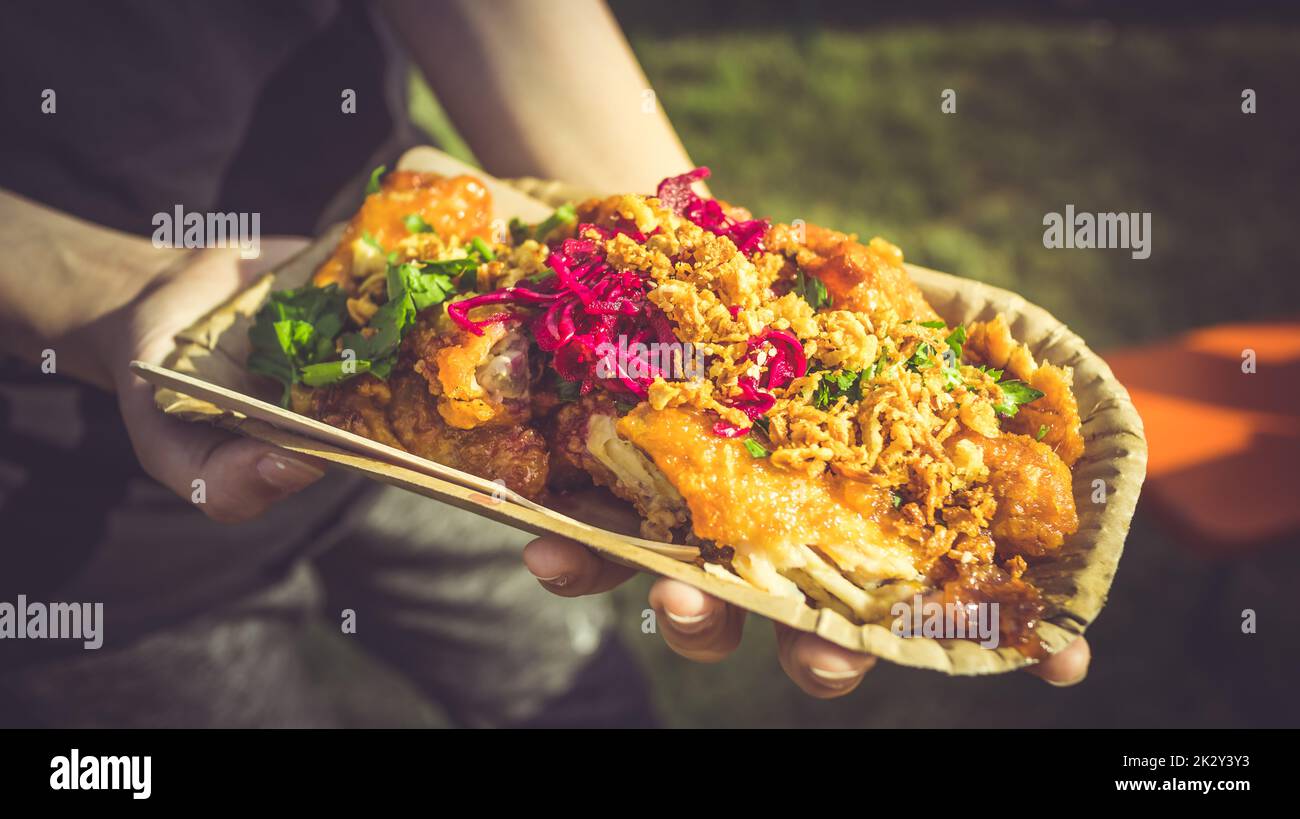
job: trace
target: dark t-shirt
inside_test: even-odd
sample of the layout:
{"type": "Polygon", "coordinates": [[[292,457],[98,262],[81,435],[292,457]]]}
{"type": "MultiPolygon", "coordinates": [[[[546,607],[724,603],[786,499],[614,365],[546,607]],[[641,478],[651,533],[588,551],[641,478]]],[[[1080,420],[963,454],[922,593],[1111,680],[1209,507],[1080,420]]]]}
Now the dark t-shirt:
{"type": "MultiPolygon", "coordinates": [[[[404,116],[393,90],[394,49],[383,46],[367,5],[341,0],[226,0],[219,2],[120,0],[110,3],[43,0],[6,6],[0,32],[0,187],[87,220],[139,235],[151,235],[153,215],[181,205],[189,212],[259,212],[262,234],[312,234],[327,202],[382,148],[404,116]],[[345,88],[356,94],[356,114],[341,110],[345,88]],[[54,113],[42,111],[46,88],[54,91],[54,113]]],[[[52,593],[85,565],[133,483],[142,477],[111,396],[0,356],[0,595],[52,593]]]]}
{"type": "Polygon", "coordinates": [[[177,203],[192,211],[258,211],[263,233],[310,233],[324,204],[390,134],[392,124],[385,97],[386,58],[365,5],[341,0],[258,1],[122,0],[110,3],[44,0],[7,6],[0,32],[0,110],[4,111],[0,158],[0,186],[82,218],[125,231],[149,235],[153,213],[170,212],[177,203]],[[356,91],[356,113],[342,112],[343,89],[356,91]],[[54,92],[55,113],[42,112],[46,88],[54,92]]]}

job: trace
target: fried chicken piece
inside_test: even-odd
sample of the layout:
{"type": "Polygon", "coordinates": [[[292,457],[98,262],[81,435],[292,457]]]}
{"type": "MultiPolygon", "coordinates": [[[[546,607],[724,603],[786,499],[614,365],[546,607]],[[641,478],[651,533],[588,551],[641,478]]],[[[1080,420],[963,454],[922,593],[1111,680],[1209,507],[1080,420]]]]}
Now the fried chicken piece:
{"type": "Polygon", "coordinates": [[[294,410],[336,427],[489,480],[503,480],[508,487],[529,498],[538,498],[545,489],[548,469],[546,442],[537,430],[527,425],[530,417],[526,356],[521,363],[511,352],[519,342],[514,335],[498,328],[491,345],[468,333],[439,335],[436,310],[426,311],[403,341],[401,356],[387,382],[367,373],[333,386],[313,390],[298,386],[292,393],[294,410]],[[488,410],[490,416],[478,423],[458,424],[474,401],[488,410]],[[455,391],[464,391],[471,383],[483,397],[455,400],[442,393],[447,383],[455,391]],[[464,359],[454,367],[441,370],[436,363],[439,356],[464,359]],[[509,363],[497,364],[504,355],[509,363]]]}
{"type": "Polygon", "coordinates": [[[1072,466],[1085,451],[1078,405],[1072,390],[1072,371],[1068,368],[1036,363],[1027,346],[1014,340],[1004,316],[1000,314],[988,322],[974,322],[968,329],[968,338],[965,348],[973,363],[1005,370],[1004,378],[1019,379],[1043,393],[1042,397],[1021,406],[1016,416],[1004,421],[1004,429],[1038,438],[1056,452],[1067,466],[1072,466]]]}
{"type": "Polygon", "coordinates": [[[368,374],[333,386],[317,389],[294,388],[294,410],[330,425],[489,480],[502,480],[509,488],[531,499],[537,499],[545,489],[547,470],[546,444],[540,433],[528,426],[485,427],[462,431],[448,426],[437,412],[423,378],[408,370],[395,372],[388,383],[368,374]]]}
{"type": "Polygon", "coordinates": [[[1028,436],[1005,432],[991,439],[972,432],[964,431],[946,441],[947,448],[954,449],[959,441],[971,441],[980,447],[985,465],[989,470],[989,485],[998,503],[991,526],[1000,560],[1016,556],[1040,557],[1059,549],[1067,536],[1077,531],[1078,522],[1069,467],[1050,447],[1028,436]]]}
{"type": "Polygon", "coordinates": [[[618,415],[614,402],[606,392],[596,392],[561,406],[556,412],[548,435],[553,462],[558,464],[557,481],[571,480],[575,469],[588,474],[596,485],[607,487],[617,496],[634,504],[642,517],[641,531],[645,538],[672,542],[674,531],[685,525],[688,519],[685,501],[659,469],[635,446],[619,436],[616,430],[618,415]]]}
{"type": "Polygon", "coordinates": [[[903,255],[898,247],[876,237],[865,246],[847,234],[813,225],[805,225],[799,231],[790,225],[778,224],[772,227],[765,241],[767,248],[792,258],[800,270],[821,280],[832,297],[834,309],[873,314],[884,308],[892,309],[900,318],[927,321],[939,318],[903,267],[903,255]]]}
{"type": "Polygon", "coordinates": [[[338,385],[313,390],[299,385],[294,386],[291,397],[293,410],[327,424],[398,449],[404,448],[392,432],[386,415],[392,396],[388,383],[367,375],[358,377],[338,385]]]}
{"type": "Polygon", "coordinates": [[[432,229],[431,236],[457,236],[467,241],[474,237],[489,238],[492,215],[491,194],[479,179],[465,175],[448,178],[437,174],[395,170],[384,177],[380,192],[369,195],[349,224],[334,253],[316,272],[312,283],[319,287],[335,282],[350,294],[355,294],[361,282],[372,273],[383,272],[386,263],[382,252],[364,238],[371,237],[380,247],[391,250],[401,240],[411,235],[405,220],[412,214],[419,215],[432,229]]]}
{"type": "Polygon", "coordinates": [[[529,420],[529,380],[528,339],[520,332],[500,323],[484,326],[482,336],[466,331],[445,320],[440,310],[429,310],[422,315],[403,341],[403,363],[427,380],[429,393],[443,420],[452,427],[469,430],[480,426],[518,424],[529,420]]]}
{"type": "Polygon", "coordinates": [[[869,583],[887,579],[913,580],[919,576],[913,545],[898,533],[888,492],[876,486],[823,474],[814,476],[782,470],[765,458],[754,458],[739,438],[723,438],[712,433],[712,420],[703,411],[682,407],[655,410],[645,402],[618,421],[617,433],[646,453],[689,508],[694,533],[701,538],[735,547],[734,567],[748,580],[776,594],[793,590],[805,577],[790,572],[814,573],[820,583],[847,584],[846,576],[869,583]],[[818,555],[811,554],[807,547],[817,547],[818,555]]]}
{"type": "Polygon", "coordinates": [[[386,416],[390,428],[402,447],[413,454],[492,480],[502,480],[509,488],[531,499],[539,498],[546,486],[548,459],[546,442],[536,429],[526,425],[485,426],[464,430],[449,426],[439,413],[428,391],[428,382],[417,373],[400,367],[391,375],[392,399],[387,408],[386,416]]]}

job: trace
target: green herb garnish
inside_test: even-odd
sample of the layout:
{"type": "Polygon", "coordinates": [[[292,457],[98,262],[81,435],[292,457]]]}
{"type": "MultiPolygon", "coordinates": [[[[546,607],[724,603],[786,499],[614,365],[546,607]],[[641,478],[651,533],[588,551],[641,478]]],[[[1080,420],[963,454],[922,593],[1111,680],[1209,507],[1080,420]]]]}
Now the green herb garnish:
{"type": "Polygon", "coordinates": [[[862,383],[865,371],[841,370],[823,373],[813,394],[813,403],[816,408],[826,410],[838,399],[843,397],[850,403],[856,403],[862,400],[862,383]]]}
{"type": "Polygon", "coordinates": [[[823,307],[830,308],[833,300],[822,280],[799,271],[796,275],[793,291],[806,301],[815,312],[823,307]]]}
{"type": "Polygon", "coordinates": [[[557,229],[574,223],[577,218],[576,210],[572,202],[561,205],[547,218],[538,224],[534,232],[534,238],[539,241],[544,241],[548,235],[557,229]]]}
{"type": "Polygon", "coordinates": [[[752,458],[761,458],[769,456],[768,450],[752,438],[746,438],[743,443],[752,458]]]}
{"type": "Polygon", "coordinates": [[[367,360],[344,361],[340,360],[306,365],[300,370],[300,379],[302,383],[312,387],[318,387],[337,383],[358,374],[369,372],[371,368],[371,362],[367,360]]]}
{"type": "Polygon", "coordinates": [[[428,224],[421,215],[413,213],[406,216],[404,220],[404,224],[408,232],[415,234],[422,233],[436,233],[431,225],[428,224]]]}
{"type": "MultiPolygon", "coordinates": [[[[945,339],[945,347],[940,355],[928,342],[921,343],[907,361],[906,366],[916,372],[933,367],[940,367],[945,391],[950,391],[963,384],[959,369],[962,355],[967,336],[964,326],[959,325],[949,333],[945,339]]],[[[936,322],[926,322],[922,326],[931,327],[936,322]]],[[[939,322],[939,327],[946,326],[939,322]]]]}
{"type": "Polygon", "coordinates": [[[386,173],[387,169],[386,165],[380,165],[371,172],[366,189],[366,195],[378,193],[381,189],[381,177],[386,173]]]}
{"type": "Polygon", "coordinates": [[[334,341],[344,326],[347,297],[336,285],[321,288],[311,286],[273,293],[256,315],[254,324],[248,333],[253,348],[247,363],[250,371],[272,378],[284,386],[281,404],[288,407],[291,386],[301,381],[301,372],[304,367],[321,362],[334,355],[334,341]]]}
{"type": "Polygon", "coordinates": [[[919,372],[923,369],[927,369],[936,365],[934,359],[934,350],[929,344],[922,342],[915,350],[913,354],[907,361],[906,366],[914,371],[919,372]]]}
{"type": "Polygon", "coordinates": [[[1022,381],[1016,380],[999,382],[998,387],[1002,394],[1003,400],[993,406],[996,412],[1006,417],[1014,417],[1018,412],[1020,406],[1029,403],[1042,397],[1044,393],[1029,386],[1022,381]]]}
{"type": "Polygon", "coordinates": [[[1035,439],[1041,442],[1049,430],[1048,425],[1044,424],[1039,426],[1035,439]]]}
{"type": "Polygon", "coordinates": [[[995,382],[1000,381],[1004,374],[1004,370],[991,368],[986,365],[981,365],[976,369],[990,376],[995,382]]]}
{"type": "MultiPolygon", "coordinates": [[[[370,319],[368,333],[353,332],[339,336],[345,325],[347,296],[333,284],[324,288],[308,287],[274,293],[259,312],[249,334],[254,348],[248,362],[249,370],[277,379],[285,388],[281,402],[288,407],[291,386],[297,382],[313,387],[327,386],[367,372],[384,380],[391,373],[402,338],[415,323],[418,312],[449,300],[457,292],[452,277],[467,266],[477,267],[470,259],[431,263],[411,262],[396,264],[392,253],[386,271],[386,301],[370,319]],[[336,348],[351,351],[352,357],[340,359],[336,348]]],[[[383,252],[381,246],[367,233],[362,240],[383,252]]]]}
{"type": "Polygon", "coordinates": [[[474,237],[471,241],[471,251],[478,254],[482,261],[491,261],[496,258],[495,254],[488,243],[479,237],[474,237]]]}
{"type": "Polygon", "coordinates": [[[964,345],[968,338],[967,333],[963,325],[958,325],[945,339],[945,343],[952,352],[954,357],[954,366],[959,365],[963,354],[964,345]]]}
{"type": "Polygon", "coordinates": [[[509,220],[508,229],[513,244],[519,244],[529,238],[529,230],[527,225],[517,217],[513,217],[509,220]]]}

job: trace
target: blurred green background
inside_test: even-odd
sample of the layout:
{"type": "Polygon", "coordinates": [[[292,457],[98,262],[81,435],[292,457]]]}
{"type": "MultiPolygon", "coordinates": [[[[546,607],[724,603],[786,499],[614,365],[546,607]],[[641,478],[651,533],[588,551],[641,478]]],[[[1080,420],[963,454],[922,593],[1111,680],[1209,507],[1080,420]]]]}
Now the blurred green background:
{"type": "MultiPolygon", "coordinates": [[[[1035,14],[1020,4],[994,18],[910,16],[868,5],[846,9],[770,4],[632,3],[612,2],[655,91],[696,163],[712,167],[714,194],[781,221],[795,218],[893,240],[913,262],[1013,289],[1051,311],[1102,350],[1210,323],[1296,313],[1300,302],[1295,186],[1300,180],[1300,28],[1292,21],[1198,15],[1182,4],[1164,19],[1090,17],[1088,4],[1066,4],[1066,14],[1035,14]],[[1042,217],[1071,203],[1080,211],[1150,211],[1153,249],[1149,260],[1133,260],[1127,251],[1046,250],[1042,244],[1042,217]],[[1257,92],[1258,114],[1242,114],[1242,91],[1257,92]],[[941,92],[957,93],[957,113],[940,112],[941,92]]],[[[770,625],[751,619],[741,651],[721,666],[687,664],[640,630],[648,579],[639,579],[616,593],[626,639],[650,671],[663,719],[670,725],[895,726],[938,725],[1295,725],[1296,709],[1286,679],[1294,676],[1295,606],[1285,605],[1298,570],[1296,552],[1277,552],[1228,567],[1190,558],[1148,521],[1139,516],[1108,609],[1090,632],[1098,656],[1088,683],[1062,693],[1024,675],[992,680],[957,680],[882,665],[855,694],[837,702],[816,702],[800,694],[776,668],[770,625]],[[1270,628],[1250,640],[1233,639],[1237,613],[1247,605],[1269,611],[1270,628]]],[[[465,152],[428,90],[413,78],[413,114],[440,144],[465,152]]]]}

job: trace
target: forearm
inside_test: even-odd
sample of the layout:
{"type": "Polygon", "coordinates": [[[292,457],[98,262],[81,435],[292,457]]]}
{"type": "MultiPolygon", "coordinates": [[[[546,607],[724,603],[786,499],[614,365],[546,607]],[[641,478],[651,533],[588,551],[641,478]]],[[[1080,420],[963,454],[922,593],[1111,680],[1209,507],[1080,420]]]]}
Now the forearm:
{"type": "Polygon", "coordinates": [[[154,248],[149,240],[113,231],[47,208],[0,189],[0,246],[6,249],[0,264],[0,352],[36,362],[45,348],[56,351],[58,371],[106,387],[110,382],[104,366],[100,324],[131,300],[170,263],[178,258],[176,251],[154,248]]]}
{"type": "Polygon", "coordinates": [[[385,0],[383,5],[392,26],[488,172],[501,176],[534,176],[559,179],[594,190],[651,192],[662,178],[689,170],[692,164],[658,103],[611,13],[599,0],[568,0],[562,3],[540,3],[528,0],[440,0],[436,2],[385,0]]]}

